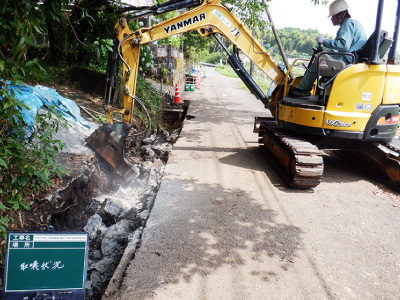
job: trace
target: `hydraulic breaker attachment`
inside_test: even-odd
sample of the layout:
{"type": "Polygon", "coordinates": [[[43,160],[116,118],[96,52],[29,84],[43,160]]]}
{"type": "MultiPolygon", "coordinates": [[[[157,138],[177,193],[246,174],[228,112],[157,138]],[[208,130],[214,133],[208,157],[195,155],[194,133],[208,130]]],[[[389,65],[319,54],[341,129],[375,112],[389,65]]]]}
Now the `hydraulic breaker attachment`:
{"type": "Polygon", "coordinates": [[[119,175],[124,177],[126,180],[130,180],[137,176],[136,172],[132,168],[132,164],[126,159],[125,142],[131,128],[130,124],[124,124],[120,123],[111,125],[107,124],[100,127],[93,132],[86,140],[89,146],[107,161],[116,171],[119,175]]]}

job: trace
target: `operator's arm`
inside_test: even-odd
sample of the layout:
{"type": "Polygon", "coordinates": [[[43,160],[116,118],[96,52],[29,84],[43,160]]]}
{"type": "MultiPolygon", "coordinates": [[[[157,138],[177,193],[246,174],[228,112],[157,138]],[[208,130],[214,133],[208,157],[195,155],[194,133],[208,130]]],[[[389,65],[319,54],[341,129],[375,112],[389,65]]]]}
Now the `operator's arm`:
{"type": "Polygon", "coordinates": [[[332,40],[330,39],[325,39],[323,42],[323,46],[329,48],[343,52],[349,52],[356,51],[363,47],[366,41],[366,35],[364,30],[359,22],[355,20],[349,18],[344,22],[338,31],[336,38],[332,40]]]}

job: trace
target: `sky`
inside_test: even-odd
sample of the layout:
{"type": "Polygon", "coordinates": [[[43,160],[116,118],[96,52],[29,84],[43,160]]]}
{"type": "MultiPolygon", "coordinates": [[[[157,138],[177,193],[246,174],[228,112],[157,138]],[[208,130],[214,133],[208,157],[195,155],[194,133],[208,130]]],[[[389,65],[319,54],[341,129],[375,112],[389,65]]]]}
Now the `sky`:
{"type": "MultiPolygon", "coordinates": [[[[272,0],[269,4],[269,10],[276,28],[279,29],[286,27],[297,27],[303,29],[315,29],[324,34],[328,34],[335,37],[339,27],[332,25],[330,18],[326,17],[329,15],[329,5],[332,0],[326,5],[319,5],[315,6],[310,0],[272,0]]],[[[346,0],[349,6],[349,11],[353,19],[359,20],[364,27],[368,37],[372,34],[375,28],[378,0],[346,0]]],[[[382,24],[381,29],[388,31],[391,38],[393,36],[394,24],[397,6],[397,0],[385,0],[382,24]]]]}

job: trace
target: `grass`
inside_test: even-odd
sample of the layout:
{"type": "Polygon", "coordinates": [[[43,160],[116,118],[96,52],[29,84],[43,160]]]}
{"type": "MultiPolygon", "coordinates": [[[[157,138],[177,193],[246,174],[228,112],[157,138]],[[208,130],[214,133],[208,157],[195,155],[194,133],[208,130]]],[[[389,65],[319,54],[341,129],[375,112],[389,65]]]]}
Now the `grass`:
{"type": "MultiPolygon", "coordinates": [[[[258,86],[266,93],[268,90],[272,81],[260,70],[257,70],[255,75],[253,79],[254,79],[258,86]]],[[[225,76],[231,77],[238,78],[237,74],[235,72],[231,67],[227,65],[225,65],[219,66],[221,65],[215,67],[216,71],[225,76]]],[[[241,87],[247,90],[249,89],[242,82],[241,87]]],[[[249,72],[248,68],[245,69],[249,72]]]]}
{"type": "MultiPolygon", "coordinates": [[[[256,68],[254,77],[253,78],[257,84],[264,93],[267,93],[271,84],[272,80],[267,76],[266,76],[264,72],[257,68],[256,68]]],[[[230,77],[239,78],[238,76],[232,68],[228,65],[217,65],[215,68],[216,71],[225,76],[230,77]]],[[[304,68],[298,67],[296,67],[292,69],[292,70],[295,77],[303,75],[305,71],[304,68]]],[[[248,89],[243,82],[241,85],[242,89],[248,90],[248,89]]],[[[249,67],[245,66],[246,69],[249,73],[249,67]]]]}

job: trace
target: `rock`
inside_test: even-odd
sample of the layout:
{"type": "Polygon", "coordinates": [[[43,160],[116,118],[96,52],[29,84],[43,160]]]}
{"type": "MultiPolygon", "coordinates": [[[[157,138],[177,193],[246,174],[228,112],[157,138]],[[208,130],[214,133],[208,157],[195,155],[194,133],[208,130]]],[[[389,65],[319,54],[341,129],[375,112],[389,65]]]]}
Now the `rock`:
{"type": "Polygon", "coordinates": [[[92,288],[92,282],[89,280],[87,280],[85,285],[85,289],[87,290],[91,290],[92,288]]]}
{"type": "MultiPolygon", "coordinates": [[[[90,281],[90,289],[86,289],[86,295],[87,299],[99,299],[102,290],[103,290],[104,286],[108,280],[107,273],[105,274],[101,273],[98,271],[93,271],[90,276],[89,283],[90,281]]],[[[113,270],[115,268],[111,268],[111,265],[108,265],[109,269],[113,270]]]]}
{"type": "Polygon", "coordinates": [[[86,292],[90,299],[98,299],[104,291],[115,271],[120,268],[119,264],[123,263],[121,257],[126,257],[128,264],[140,240],[143,227],[150,215],[154,202],[165,168],[165,163],[172,149],[172,142],[176,141],[179,136],[180,130],[176,130],[170,134],[167,130],[160,130],[158,134],[154,132],[151,136],[143,140],[141,144],[137,143],[130,161],[138,161],[133,166],[139,176],[134,180],[119,182],[117,177],[107,180],[101,176],[95,177],[95,181],[102,181],[102,183],[94,182],[97,187],[105,187],[109,189],[117,184],[119,188],[96,197],[97,213],[90,218],[84,229],[89,232],[91,241],[90,262],[88,269],[88,279],[86,287],[86,292]]]}
{"type": "Polygon", "coordinates": [[[166,142],[171,142],[171,137],[168,131],[166,130],[162,130],[161,134],[162,138],[163,136],[166,142]]]}
{"type": "Polygon", "coordinates": [[[130,226],[130,222],[127,220],[123,220],[109,227],[106,232],[101,244],[101,249],[103,256],[113,256],[118,255],[123,253],[123,250],[127,243],[127,237],[131,231],[130,226]]]}
{"type": "Polygon", "coordinates": [[[109,187],[110,183],[108,176],[104,173],[106,172],[101,171],[100,168],[97,168],[97,171],[92,173],[92,180],[96,187],[100,190],[105,190],[109,187]]]}
{"type": "Polygon", "coordinates": [[[164,143],[160,145],[152,145],[151,148],[155,154],[155,155],[161,159],[169,158],[168,157],[169,153],[172,151],[172,147],[171,145],[167,143],[164,143]]]}
{"type": "Polygon", "coordinates": [[[155,132],[154,134],[149,137],[146,138],[142,140],[142,145],[149,145],[154,144],[157,138],[157,136],[155,132]]]}
{"type": "Polygon", "coordinates": [[[85,227],[84,226],[84,231],[88,232],[90,240],[95,240],[97,235],[99,231],[101,232],[105,230],[106,228],[102,221],[102,219],[100,215],[97,213],[90,217],[85,227]]]}
{"type": "Polygon", "coordinates": [[[180,131],[180,129],[176,129],[171,133],[170,137],[171,135],[171,143],[175,143],[179,137],[180,131]]]}
{"type": "Polygon", "coordinates": [[[123,209],[123,204],[121,200],[110,198],[106,198],[104,202],[103,202],[100,210],[98,213],[103,219],[116,218],[119,216],[123,209]]]}
{"type": "Polygon", "coordinates": [[[138,214],[138,210],[135,208],[133,208],[128,211],[123,212],[121,215],[121,219],[127,220],[130,222],[128,226],[132,227],[136,228],[140,226],[141,220],[141,219],[138,214]]]}
{"type": "Polygon", "coordinates": [[[161,136],[158,136],[156,142],[156,144],[161,144],[166,142],[166,141],[165,137],[161,136]]]}
{"type": "MultiPolygon", "coordinates": [[[[115,259],[114,257],[105,257],[99,261],[92,266],[92,269],[96,270],[100,274],[108,276],[111,275],[106,273],[110,273],[110,266],[114,264],[114,265],[116,264],[115,259]]],[[[112,272],[111,270],[111,274],[112,276],[112,272]]]]}
{"type": "Polygon", "coordinates": [[[93,253],[93,258],[97,259],[101,259],[103,256],[101,251],[99,250],[95,250],[93,253]]]}
{"type": "Polygon", "coordinates": [[[155,154],[151,146],[153,145],[144,145],[146,146],[142,146],[141,148],[144,158],[148,160],[153,161],[155,157],[155,154]]]}
{"type": "Polygon", "coordinates": [[[140,213],[140,218],[144,220],[147,220],[150,215],[151,210],[150,212],[150,210],[145,210],[140,213]]]}
{"type": "Polygon", "coordinates": [[[145,186],[147,184],[147,180],[150,175],[150,174],[152,167],[152,162],[150,161],[146,161],[141,164],[141,175],[142,183],[143,181],[145,186]]]}

